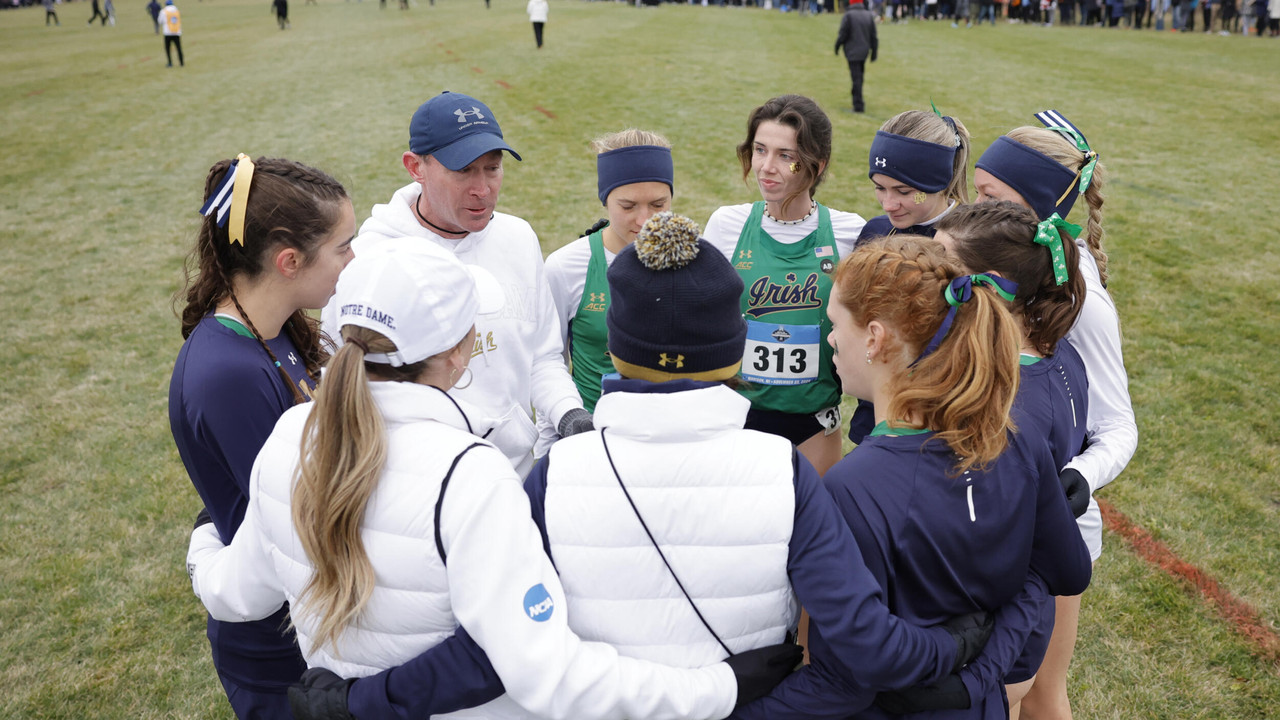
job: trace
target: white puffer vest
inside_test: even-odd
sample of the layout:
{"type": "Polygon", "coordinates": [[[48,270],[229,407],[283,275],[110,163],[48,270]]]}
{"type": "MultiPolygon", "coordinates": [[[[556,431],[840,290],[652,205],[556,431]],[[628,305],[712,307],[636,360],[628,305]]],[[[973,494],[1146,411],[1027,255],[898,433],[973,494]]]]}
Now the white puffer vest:
{"type": "MultiPolygon", "coordinates": [[[[259,456],[255,470],[259,483],[255,499],[259,504],[264,542],[291,604],[300,648],[310,667],[325,667],[344,677],[363,677],[405,662],[454,633],[457,623],[451,610],[448,581],[435,544],[434,510],[442,482],[454,458],[470,445],[482,441],[470,433],[459,409],[438,389],[411,383],[383,382],[370,384],[388,432],[388,458],[381,477],[366,507],[362,539],[376,574],[376,586],[360,620],[339,636],[340,656],[332,646],[316,647],[313,641],[319,618],[295,603],[313,571],[293,528],[289,503],[304,423],[311,406],[300,406],[285,413],[259,456]]],[[[470,453],[497,453],[486,444],[470,453]]]]}
{"type": "Polygon", "coordinates": [[[603,433],[587,433],[562,440],[551,448],[545,502],[546,532],[570,608],[570,626],[581,638],[609,643],[621,654],[681,667],[700,666],[723,659],[727,654],[701,622],[654,547],[623,492],[606,455],[604,442],[641,516],[708,624],[733,652],[781,642],[798,621],[798,607],[786,570],[795,509],[792,446],[784,438],[742,429],[750,402],[731,389],[718,386],[668,394],[614,392],[603,395],[596,409],[595,424],[603,433]]]}

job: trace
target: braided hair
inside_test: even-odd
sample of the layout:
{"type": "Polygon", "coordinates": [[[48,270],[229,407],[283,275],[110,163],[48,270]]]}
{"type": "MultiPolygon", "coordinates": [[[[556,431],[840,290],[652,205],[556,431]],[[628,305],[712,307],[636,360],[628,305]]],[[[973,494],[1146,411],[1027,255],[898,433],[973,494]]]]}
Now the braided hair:
{"type": "Polygon", "coordinates": [[[931,429],[957,455],[956,473],[985,468],[1004,451],[1014,424],[1010,414],[1020,377],[1018,362],[1021,334],[1004,301],[987,288],[974,288],[971,299],[958,308],[952,327],[936,351],[912,364],[940,327],[949,309],[944,293],[951,281],[964,273],[946,256],[942,245],[935,240],[911,234],[899,234],[868,243],[851,253],[836,269],[832,298],[850,312],[857,324],[864,327],[875,319],[889,330],[879,359],[894,366],[894,377],[889,388],[888,417],[894,420],[918,418],[923,428],[931,429]]]}
{"type": "MultiPolygon", "coordinates": [[[[1091,183],[1082,197],[1087,206],[1088,215],[1084,223],[1085,243],[1098,268],[1101,282],[1105,288],[1109,280],[1108,255],[1104,246],[1105,232],[1103,226],[1103,206],[1105,199],[1103,192],[1108,177],[1103,163],[1099,162],[1094,169],[1091,183]]],[[[1057,132],[1038,127],[1022,126],[1007,132],[1008,137],[1051,158],[1070,170],[1078,172],[1087,161],[1082,152],[1057,132]]]]}
{"type": "MultiPolygon", "coordinates": [[[[213,214],[204,218],[193,249],[184,263],[185,284],[174,299],[184,303],[180,313],[182,338],[187,338],[198,323],[222,301],[229,298],[291,391],[295,404],[307,401],[299,387],[293,382],[235,295],[233,279],[239,276],[248,279],[260,277],[271,265],[269,258],[281,248],[299,249],[307,265],[315,259],[314,252],[339,220],[341,204],[348,196],[343,186],[328,174],[288,159],[256,158],[252,187],[246,203],[243,244],[231,244],[227,227],[219,227],[213,214]]],[[[281,328],[297,348],[308,376],[314,381],[331,345],[323,336],[317,320],[297,308],[281,328]]],[[[206,178],[204,194],[206,201],[219,186],[234,161],[227,159],[214,163],[206,178]]]]}
{"type": "Polygon", "coordinates": [[[1068,280],[1061,284],[1056,283],[1050,249],[1034,242],[1038,228],[1037,217],[1032,210],[1011,201],[996,201],[958,207],[938,221],[936,228],[953,239],[951,254],[971,272],[995,272],[1018,284],[1013,307],[1022,317],[1024,333],[1029,343],[1043,356],[1053,355],[1057,345],[1075,323],[1082,308],[1086,292],[1085,281],[1078,269],[1078,249],[1069,237],[1063,237],[1062,246],[1068,280]]]}
{"type": "Polygon", "coordinates": [[[610,221],[606,218],[600,218],[587,229],[578,236],[582,237],[586,237],[608,226],[610,221]]]}

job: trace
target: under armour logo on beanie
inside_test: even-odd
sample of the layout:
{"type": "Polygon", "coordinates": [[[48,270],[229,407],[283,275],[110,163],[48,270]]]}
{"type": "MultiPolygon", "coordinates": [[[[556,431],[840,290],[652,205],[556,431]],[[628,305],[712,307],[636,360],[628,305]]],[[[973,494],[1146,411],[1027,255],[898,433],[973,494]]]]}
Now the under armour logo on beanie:
{"type": "Polygon", "coordinates": [[[736,271],[718,250],[698,237],[701,228],[687,217],[665,212],[652,216],[642,229],[635,243],[618,254],[608,271],[611,304],[606,317],[609,350],[615,367],[625,377],[659,382],[676,379],[725,380],[738,374],[745,346],[746,324],[739,307],[744,284],[736,271]]]}

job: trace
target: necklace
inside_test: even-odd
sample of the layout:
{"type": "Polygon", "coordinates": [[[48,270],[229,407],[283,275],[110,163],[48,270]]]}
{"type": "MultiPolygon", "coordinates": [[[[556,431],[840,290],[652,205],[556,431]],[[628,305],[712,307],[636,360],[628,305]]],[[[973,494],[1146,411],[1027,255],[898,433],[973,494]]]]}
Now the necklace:
{"type": "Polygon", "coordinates": [[[436,225],[425,218],[418,207],[421,195],[414,203],[414,207],[415,213],[420,220],[434,230],[443,235],[465,236],[470,233],[464,230],[458,231],[447,230],[436,225]]]}
{"type": "Polygon", "coordinates": [[[816,211],[817,205],[816,200],[811,200],[811,206],[809,212],[801,218],[796,220],[780,220],[772,216],[768,209],[767,203],[764,212],[764,216],[778,224],[785,225],[797,225],[802,223],[809,219],[816,211]]]}

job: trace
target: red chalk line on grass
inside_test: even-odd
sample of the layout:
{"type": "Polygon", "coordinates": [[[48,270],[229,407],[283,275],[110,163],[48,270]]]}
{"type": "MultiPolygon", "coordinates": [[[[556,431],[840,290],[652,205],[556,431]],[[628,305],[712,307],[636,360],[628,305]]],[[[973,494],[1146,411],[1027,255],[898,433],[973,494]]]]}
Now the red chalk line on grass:
{"type": "Polygon", "coordinates": [[[509,89],[512,87],[508,83],[502,80],[495,80],[495,84],[496,84],[505,89],[509,89]]]}
{"type": "Polygon", "coordinates": [[[552,112],[540,106],[534,106],[534,110],[538,111],[546,116],[551,119],[556,119],[557,116],[552,112]]]}
{"type": "Polygon", "coordinates": [[[1280,636],[1271,628],[1254,607],[1223,589],[1217,580],[1201,569],[1181,559],[1166,545],[1152,537],[1148,531],[1137,525],[1106,501],[1099,499],[1098,501],[1106,527],[1124,539],[1138,555],[1170,575],[1187,583],[1215,608],[1219,615],[1233,626],[1235,630],[1258,649],[1257,656],[1267,661],[1280,663],[1280,636]]]}

